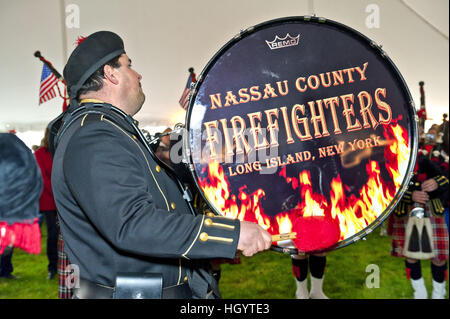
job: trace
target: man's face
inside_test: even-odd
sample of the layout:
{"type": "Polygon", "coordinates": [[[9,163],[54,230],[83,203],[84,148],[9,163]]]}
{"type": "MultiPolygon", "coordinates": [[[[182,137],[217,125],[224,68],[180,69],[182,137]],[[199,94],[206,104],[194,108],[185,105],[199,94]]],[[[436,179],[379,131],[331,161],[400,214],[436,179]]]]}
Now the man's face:
{"type": "Polygon", "coordinates": [[[136,114],[141,108],[145,100],[145,96],[142,89],[140,81],[143,77],[138,73],[132,69],[131,64],[131,60],[126,54],[122,54],[119,60],[121,66],[118,69],[120,76],[120,93],[125,104],[124,106],[127,110],[127,113],[132,116],[136,114]]]}

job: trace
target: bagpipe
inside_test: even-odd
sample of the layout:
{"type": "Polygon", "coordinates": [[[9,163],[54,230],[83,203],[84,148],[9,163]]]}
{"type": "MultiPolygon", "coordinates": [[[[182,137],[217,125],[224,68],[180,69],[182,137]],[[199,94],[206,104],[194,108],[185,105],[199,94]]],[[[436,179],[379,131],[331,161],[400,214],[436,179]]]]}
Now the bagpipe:
{"type": "Polygon", "coordinates": [[[281,253],[298,254],[328,251],[349,245],[367,236],[389,216],[407,189],[414,169],[418,147],[418,119],[412,97],[400,72],[379,45],[354,29],[334,21],[313,16],[299,16],[267,21],[243,30],[224,45],[209,61],[196,81],[191,84],[185,121],[171,131],[147,139],[157,149],[159,139],[170,136],[170,164],[182,181],[202,203],[202,209],[223,216],[257,223],[274,236],[272,249],[281,253]]]}
{"type": "Polygon", "coordinates": [[[419,119],[419,125],[424,131],[425,122],[427,119],[427,115],[425,103],[425,98],[424,85],[425,85],[424,81],[420,81],[419,83],[420,91],[420,108],[418,112],[417,111],[417,115],[419,119]]]}
{"type": "MultiPolygon", "coordinates": [[[[435,257],[436,253],[433,237],[433,228],[431,216],[439,217],[443,217],[445,209],[444,204],[445,198],[436,197],[431,199],[425,204],[414,202],[411,209],[408,213],[408,219],[405,230],[405,242],[402,254],[407,258],[420,259],[429,259],[435,257]]],[[[445,184],[446,177],[443,175],[448,175],[448,156],[444,149],[445,145],[444,138],[446,126],[448,135],[448,121],[446,121],[446,113],[443,117],[443,122],[437,130],[424,132],[419,136],[419,155],[416,170],[410,188],[410,192],[416,191],[421,191],[421,185],[425,180],[430,178],[437,174],[441,174],[436,180],[437,184],[445,184]],[[427,167],[420,171],[420,166],[427,167]],[[427,173],[432,173],[429,177],[427,173]]],[[[425,102],[424,81],[419,82],[420,90],[420,100],[421,106],[418,112],[419,124],[423,130],[427,119],[425,107],[425,102]]]]}

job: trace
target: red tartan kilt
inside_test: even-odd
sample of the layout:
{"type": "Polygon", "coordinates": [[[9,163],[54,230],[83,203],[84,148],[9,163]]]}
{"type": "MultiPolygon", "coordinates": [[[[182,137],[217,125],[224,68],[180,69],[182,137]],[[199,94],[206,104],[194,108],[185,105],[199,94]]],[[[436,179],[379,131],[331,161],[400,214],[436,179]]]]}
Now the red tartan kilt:
{"type": "Polygon", "coordinates": [[[68,265],[70,264],[69,260],[67,256],[64,252],[64,242],[61,233],[59,233],[58,240],[58,280],[59,284],[58,291],[58,297],[61,299],[71,299],[73,294],[73,289],[66,287],[66,278],[69,274],[66,270],[68,265]]]}
{"type": "MultiPolygon", "coordinates": [[[[441,260],[448,260],[449,254],[449,239],[447,226],[444,218],[431,216],[430,219],[433,231],[433,236],[432,234],[434,249],[437,254],[437,258],[441,260]]],[[[408,218],[403,218],[401,219],[394,216],[392,218],[392,241],[391,254],[392,256],[406,258],[403,254],[403,249],[405,241],[405,232],[408,218]]]]}

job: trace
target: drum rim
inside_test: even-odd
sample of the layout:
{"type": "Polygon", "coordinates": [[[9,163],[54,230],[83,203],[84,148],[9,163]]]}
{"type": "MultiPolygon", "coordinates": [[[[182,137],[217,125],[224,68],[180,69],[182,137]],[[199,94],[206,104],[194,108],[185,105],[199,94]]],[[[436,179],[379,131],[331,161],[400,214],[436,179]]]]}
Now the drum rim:
{"type": "MultiPolygon", "coordinates": [[[[398,204],[406,191],[412,178],[418,151],[418,116],[415,108],[415,104],[406,82],[395,64],[379,45],[369,38],[360,32],[350,27],[339,22],[322,17],[310,16],[289,16],[265,21],[241,31],[221,47],[208,62],[201,72],[190,95],[188,107],[185,118],[186,128],[186,140],[188,169],[194,182],[202,197],[214,213],[221,216],[216,210],[206,197],[197,180],[198,177],[194,168],[192,153],[190,150],[190,120],[195,100],[200,87],[206,75],[215,63],[230,47],[244,38],[259,30],[278,24],[299,22],[304,23],[326,24],[345,31],[358,40],[369,45],[374,53],[382,57],[391,70],[401,85],[403,93],[407,99],[408,111],[413,123],[410,123],[411,132],[410,141],[411,152],[406,171],[401,187],[397,191],[393,199],[383,212],[370,224],[360,231],[330,247],[324,249],[306,252],[309,254],[330,251],[345,247],[365,237],[371,233],[384,222],[385,222],[398,204]]],[[[295,254],[299,253],[298,248],[281,247],[274,245],[276,251],[291,254],[295,254]]]]}

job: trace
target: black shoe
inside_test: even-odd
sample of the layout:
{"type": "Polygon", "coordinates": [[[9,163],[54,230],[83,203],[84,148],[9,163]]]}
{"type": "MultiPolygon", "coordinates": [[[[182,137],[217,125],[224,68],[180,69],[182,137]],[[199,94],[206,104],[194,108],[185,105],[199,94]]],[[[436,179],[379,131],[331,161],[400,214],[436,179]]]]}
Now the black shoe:
{"type": "Polygon", "coordinates": [[[48,272],[47,279],[49,280],[53,279],[56,275],[56,272],[50,272],[52,271],[48,272]]]}

